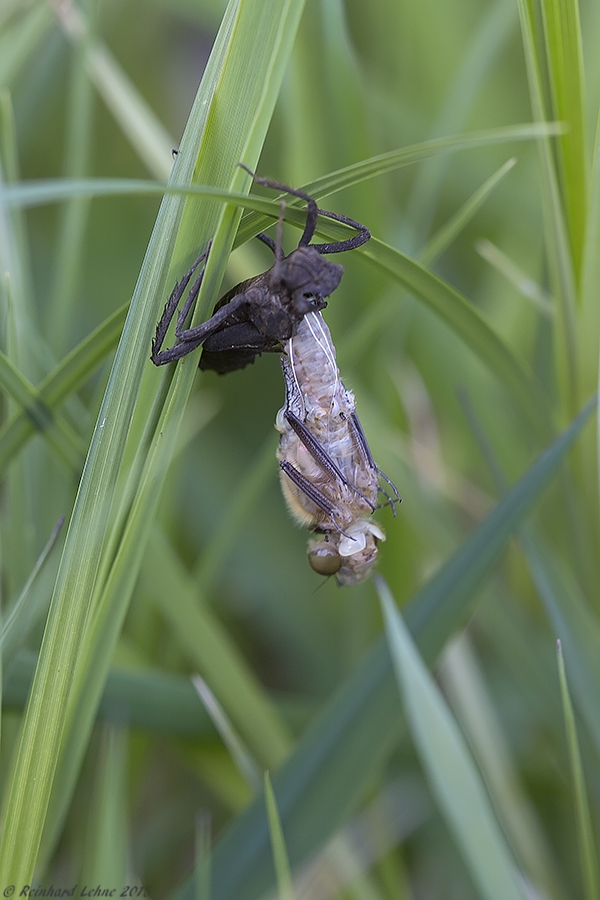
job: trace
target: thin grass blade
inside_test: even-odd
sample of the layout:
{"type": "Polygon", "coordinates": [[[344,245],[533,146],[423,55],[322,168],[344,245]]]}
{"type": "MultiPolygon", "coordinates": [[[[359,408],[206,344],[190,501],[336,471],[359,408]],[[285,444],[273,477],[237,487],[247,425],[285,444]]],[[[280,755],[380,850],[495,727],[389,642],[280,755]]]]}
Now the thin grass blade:
{"type": "Polygon", "coordinates": [[[265,802],[269,827],[279,900],[294,900],[294,893],[290,868],[283,831],[276,799],[269,774],[267,770],[264,775],[264,790],[265,802]]]}
{"type": "Polygon", "coordinates": [[[446,250],[477,212],[497,185],[514,166],[517,161],[514,157],[506,162],[488,179],[478,189],[438,232],[430,239],[419,256],[420,262],[427,267],[432,261],[438,257],[446,250]]]}
{"type": "Polygon", "coordinates": [[[43,549],[27,581],[3,622],[0,638],[0,651],[3,667],[8,668],[15,654],[23,644],[29,632],[40,616],[42,611],[38,604],[32,608],[29,602],[34,586],[47,561],[48,557],[55,545],[64,521],[64,517],[60,517],[47,543],[43,549]]]}
{"type": "Polygon", "coordinates": [[[561,642],[557,640],[557,659],[562,703],[574,790],[578,832],[580,859],[586,900],[597,900],[600,896],[600,887],[598,859],[582,764],[574,712],[570,696],[561,642]]]}

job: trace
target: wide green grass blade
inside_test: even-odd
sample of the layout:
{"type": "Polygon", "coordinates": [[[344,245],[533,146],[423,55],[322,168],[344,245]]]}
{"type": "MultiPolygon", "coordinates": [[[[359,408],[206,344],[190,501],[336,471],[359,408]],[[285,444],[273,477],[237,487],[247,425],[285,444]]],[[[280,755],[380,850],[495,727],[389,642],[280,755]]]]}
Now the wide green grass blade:
{"type": "MultiPolygon", "coordinates": [[[[381,638],[326,708],[273,779],[292,867],[307,857],[335,832],[359,801],[393,745],[398,733],[397,690],[385,641],[381,638]]],[[[430,581],[413,598],[405,611],[406,622],[428,664],[432,664],[451,634],[466,621],[475,600],[474,595],[491,570],[511,534],[521,522],[552,477],[596,405],[587,407],[563,435],[552,444],[430,581]]],[[[212,870],[213,900],[254,900],[274,885],[268,831],[263,805],[256,802],[233,823],[214,849],[212,870]]],[[[191,885],[176,894],[178,900],[191,900],[191,885]]]]}
{"type": "MultiPolygon", "coordinates": [[[[113,721],[120,716],[125,719],[131,728],[158,732],[166,735],[205,738],[214,736],[214,729],[189,679],[153,670],[133,670],[111,669],[106,680],[97,715],[99,721],[113,721]]],[[[37,662],[37,655],[31,651],[20,651],[6,671],[4,700],[9,709],[23,709],[26,704],[37,662]]]]}
{"type": "Polygon", "coordinates": [[[573,707],[571,701],[560,639],[557,643],[557,655],[561,694],[574,791],[577,821],[578,839],[585,899],[596,900],[600,897],[600,885],[598,859],[590,810],[586,789],[582,762],[573,707]]]}
{"type": "Polygon", "coordinates": [[[438,688],[420,656],[400,615],[388,587],[382,579],[378,577],[377,586],[384,613],[388,646],[412,737],[434,795],[458,846],[466,866],[481,896],[487,900],[524,900],[524,894],[519,885],[515,864],[499,826],[481,778],[461,732],[438,688]]]}
{"type": "Polygon", "coordinates": [[[127,882],[131,864],[129,857],[128,824],[128,804],[122,801],[126,794],[128,757],[127,752],[127,731],[114,725],[104,725],[100,732],[100,738],[95,756],[91,795],[89,799],[89,815],[82,854],[81,883],[90,886],[102,885],[104,891],[120,892],[127,882]]]}
{"type": "MultiPolygon", "coordinates": [[[[149,410],[137,403],[151,339],[183,210],[184,223],[174,265],[180,268],[183,255],[213,234],[220,218],[204,285],[204,305],[214,300],[215,282],[220,282],[237,223],[236,212],[222,211],[218,202],[192,203],[186,214],[179,199],[167,197],[163,202],[138,281],[95,430],[71,520],[30,699],[18,744],[11,784],[4,807],[6,826],[0,851],[0,870],[4,883],[25,883],[31,880],[63,737],[84,748],[90,723],[73,718],[70,733],[63,735],[68,708],[79,694],[72,677],[85,675],[81,668],[89,650],[84,639],[99,572],[108,572],[107,560],[102,558],[103,548],[115,543],[108,531],[111,520],[111,508],[128,437],[135,435],[134,411],[143,422],[149,410]]],[[[235,167],[240,158],[255,166],[270,119],[302,6],[301,2],[267,3],[244,0],[229,7],[176,161],[173,176],[180,184],[191,178],[229,188],[248,181],[235,167]],[[218,116],[214,108],[220,101],[228,111],[228,117],[218,116]],[[254,35],[262,35],[259,47],[254,35]],[[257,77],[248,79],[250,69],[257,77]]],[[[178,367],[176,402],[170,401],[164,423],[168,433],[148,460],[149,468],[139,483],[141,494],[133,506],[125,541],[117,555],[107,588],[118,593],[123,616],[148,530],[169,452],[173,450],[177,427],[194,372],[189,362],[178,367]]],[[[107,639],[94,651],[99,654],[89,678],[99,698],[114,644],[107,639]]],[[[113,594],[104,598],[97,615],[112,611],[113,594]]],[[[62,809],[70,797],[67,789],[58,803],[62,809]]],[[[151,373],[155,385],[159,375],[151,373]]]]}

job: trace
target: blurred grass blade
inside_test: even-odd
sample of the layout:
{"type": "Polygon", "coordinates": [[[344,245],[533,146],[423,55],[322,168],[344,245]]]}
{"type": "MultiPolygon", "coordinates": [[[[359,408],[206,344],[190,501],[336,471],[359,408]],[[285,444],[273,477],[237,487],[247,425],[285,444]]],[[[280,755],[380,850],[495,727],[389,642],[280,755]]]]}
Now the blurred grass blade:
{"type": "Polygon", "coordinates": [[[65,32],[70,39],[82,45],[88,73],[112,114],[146,166],[156,177],[168,179],[172,167],[172,150],[176,143],[167,132],[106,46],[101,41],[89,38],[87,22],[75,3],[56,4],[55,10],[65,32]]]}
{"type": "Polygon", "coordinates": [[[598,390],[598,337],[600,333],[600,305],[597,301],[597,286],[600,282],[600,255],[597,251],[600,241],[600,110],[597,115],[589,201],[588,221],[586,227],[584,254],[582,265],[581,292],[581,309],[578,324],[579,367],[583,396],[594,390],[598,390]]]}
{"type": "Polygon", "coordinates": [[[516,755],[505,724],[496,711],[492,691],[488,689],[486,675],[474,643],[467,632],[463,632],[446,647],[437,677],[467,740],[485,784],[496,814],[514,855],[523,871],[527,872],[541,896],[558,900],[564,896],[560,888],[560,878],[553,851],[542,829],[540,817],[522,782],[518,769],[516,755]]]}
{"type": "Polygon", "coordinates": [[[428,266],[446,250],[477,212],[497,185],[518,161],[513,157],[504,164],[488,179],[480,187],[450,219],[428,242],[419,255],[419,260],[423,265],[428,266]]]}
{"type": "Polygon", "coordinates": [[[269,827],[279,900],[294,900],[294,894],[291,874],[284,836],[274,791],[268,771],[264,772],[264,791],[266,811],[269,827]]]}
{"type": "Polygon", "coordinates": [[[48,3],[34,3],[19,20],[8,28],[4,28],[0,38],[0,84],[7,86],[15,82],[22,71],[29,65],[31,57],[38,49],[44,39],[53,26],[53,15],[48,3]]]}
{"type": "Polygon", "coordinates": [[[547,401],[529,368],[503,338],[499,335],[481,312],[453,287],[409,257],[373,237],[363,250],[365,257],[392,276],[447,324],[500,380],[524,413],[528,422],[538,433],[547,437],[550,432],[547,401]]]}
{"type": "Polygon", "coordinates": [[[260,769],[247,748],[243,743],[233,727],[231,722],[208,685],[198,674],[191,676],[192,683],[206,710],[222,739],[238,769],[254,794],[259,790],[261,782],[260,769]]]}
{"type": "Polygon", "coordinates": [[[39,393],[1,350],[0,352],[0,387],[22,408],[24,416],[28,418],[35,428],[44,435],[48,443],[73,471],[79,471],[85,455],[86,448],[79,436],[60,413],[54,413],[47,407],[39,393]]]}
{"type": "Polygon", "coordinates": [[[210,606],[199,597],[197,587],[162,534],[155,529],[146,553],[144,566],[140,575],[145,592],[171,630],[184,654],[209,685],[229,719],[262,768],[279,766],[289,751],[291,739],[258,681],[210,606]]]}
{"type": "MultiPolygon", "coordinates": [[[[500,0],[484,8],[477,28],[460,58],[458,66],[445,90],[441,109],[430,128],[430,133],[436,136],[445,134],[452,128],[463,127],[482,93],[496,60],[506,44],[515,19],[515,11],[512,3],[500,0]]],[[[406,226],[408,232],[402,248],[418,253],[427,239],[440,195],[444,175],[448,167],[448,160],[440,157],[419,165],[407,203],[406,226]]]]}
{"type": "MultiPolygon", "coordinates": [[[[344,823],[351,810],[355,809],[396,741],[399,728],[397,690],[384,638],[379,640],[296,746],[293,754],[273,777],[291,865],[296,866],[325,842],[344,823]]],[[[597,404],[593,401],[554,443],[545,451],[488,516],[409,603],[405,613],[406,622],[428,664],[432,664],[451,634],[467,620],[475,601],[475,593],[487,577],[514,529],[518,527],[564,458],[597,404]]],[[[274,885],[268,831],[263,806],[256,801],[230,825],[213,852],[213,900],[256,900],[274,885]]],[[[180,900],[193,900],[189,883],[175,895],[180,900]]]]}
{"type": "MultiPolygon", "coordinates": [[[[555,363],[564,421],[568,420],[579,406],[577,375],[577,338],[575,325],[576,307],[576,289],[573,262],[571,257],[569,235],[564,215],[550,139],[541,137],[538,143],[540,153],[542,182],[542,203],[547,258],[550,273],[551,291],[556,303],[556,314],[553,335],[555,339],[555,363]]],[[[533,5],[526,0],[518,0],[523,44],[526,64],[530,99],[534,119],[541,122],[548,118],[547,107],[544,91],[547,74],[542,67],[539,42],[533,5]]]]}
{"type": "Polygon", "coordinates": [[[196,822],[195,845],[195,893],[194,900],[210,900],[210,861],[211,827],[210,819],[206,814],[197,816],[196,822]]]}
{"type": "MultiPolygon", "coordinates": [[[[74,197],[63,207],[58,231],[50,294],[48,299],[45,325],[49,335],[49,343],[55,353],[62,354],[69,343],[72,322],[77,310],[77,290],[79,286],[90,208],[90,199],[74,197]]],[[[89,32],[82,42],[72,50],[70,63],[66,134],[65,162],[63,172],[66,178],[84,177],[89,172],[91,157],[94,101],[94,90],[85,68],[85,59],[88,48],[89,32]]]]}
{"type": "Polygon", "coordinates": [[[237,487],[234,499],[228,507],[225,515],[215,528],[210,538],[199,555],[194,570],[193,577],[199,591],[208,596],[213,579],[221,569],[229,551],[238,535],[243,522],[247,520],[273,472],[273,462],[275,458],[276,445],[274,436],[270,436],[257,454],[255,460],[251,462],[243,479],[237,487]]]}
{"type": "Polygon", "coordinates": [[[573,707],[571,703],[560,638],[557,642],[557,657],[562,703],[574,790],[580,858],[584,888],[585,900],[597,900],[600,896],[600,889],[598,859],[584,776],[573,707]]]}
{"type": "Polygon", "coordinates": [[[398,611],[389,589],[381,577],[377,577],[377,587],[384,614],[388,645],[413,741],[434,795],[459,848],[464,862],[482,897],[491,900],[524,900],[525,895],[520,889],[514,861],[497,821],[484,786],[461,732],[433,679],[420,656],[398,611]]]}
{"type": "Polygon", "coordinates": [[[583,594],[575,576],[553,550],[548,547],[533,527],[526,527],[521,534],[521,540],[534,583],[556,635],[560,638],[566,661],[571,687],[578,707],[585,721],[597,752],[600,755],[600,720],[597,713],[600,707],[600,621],[583,594]]]}
{"type": "MultiPolygon", "coordinates": [[[[107,677],[97,715],[99,721],[107,720],[114,721],[116,712],[127,721],[130,727],[170,735],[206,738],[215,736],[214,728],[188,678],[167,674],[153,670],[127,670],[112,668],[107,677]]],[[[4,701],[10,709],[23,709],[27,700],[37,661],[37,653],[21,650],[6,671],[4,701]]]]}
{"type": "MultiPolygon", "coordinates": [[[[188,204],[169,195],[163,200],[140,274],[99,415],[71,519],[30,698],[16,750],[15,763],[4,805],[5,828],[0,849],[0,879],[5,883],[29,883],[33,873],[61,748],[69,756],[72,778],[76,776],[116,641],[114,629],[104,629],[104,616],[113,615],[118,625],[123,619],[175,439],[184,404],[194,375],[194,359],[179,364],[163,419],[166,434],[160,431],[149,453],[145,467],[139,459],[134,470],[139,474],[139,496],[124,495],[117,516],[112,508],[127,441],[139,441],[152,406],[152,395],[141,382],[145,369],[149,385],[164,382],[159,373],[151,372],[147,357],[171,262],[179,269],[184,256],[214,234],[215,239],[203,287],[201,306],[207,308],[220,282],[237,224],[237,213],[213,200],[188,204]],[[83,688],[92,701],[90,715],[72,716],[83,688]],[[86,641],[97,632],[103,640],[89,647],[86,641]],[[96,579],[99,572],[106,578],[104,595],[96,579]],[[123,503],[130,504],[131,513],[125,527],[123,503]]],[[[255,166],[274,107],[302,7],[300,0],[280,2],[241,0],[228,8],[174,165],[173,180],[182,185],[193,178],[225,188],[249,184],[247,177],[235,168],[240,158],[255,166]],[[217,100],[228,116],[211,116],[211,128],[206,127],[217,100]]],[[[64,780],[52,825],[56,828],[70,799],[72,785],[64,780]]]]}
{"type": "MultiPolygon", "coordinates": [[[[126,304],[108,318],[65,357],[40,383],[36,391],[37,402],[53,417],[55,411],[67,397],[78,390],[117,345],[130,304],[126,304]]],[[[0,430],[0,476],[4,473],[11,460],[15,457],[26,442],[37,430],[26,406],[6,422],[0,430]]],[[[46,417],[39,420],[38,430],[43,430],[46,424],[46,417]]],[[[74,471],[79,472],[80,457],[77,457],[74,471]]]]}
{"type": "Polygon", "coordinates": [[[522,296],[531,301],[542,315],[550,319],[554,314],[554,307],[552,299],[546,293],[539,284],[526,274],[517,264],[490,241],[486,239],[481,239],[476,242],[475,248],[479,254],[508,280],[522,296]]]}
{"type": "Polygon", "coordinates": [[[113,891],[113,897],[124,888],[130,868],[130,861],[128,857],[128,825],[127,818],[128,804],[123,802],[127,792],[127,733],[122,723],[120,727],[113,725],[104,725],[100,731],[97,751],[95,755],[92,790],[87,805],[86,825],[81,872],[82,882],[89,885],[102,885],[102,891],[113,891]]]}
{"type": "MultiPolygon", "coordinates": [[[[122,178],[87,178],[83,179],[46,179],[5,186],[2,190],[2,199],[8,205],[30,207],[54,203],[69,199],[142,194],[184,193],[204,195],[225,199],[238,200],[239,204],[253,211],[243,217],[237,239],[238,245],[251,238],[267,224],[260,212],[280,207],[278,201],[223,191],[214,186],[198,184],[188,185],[122,178]]],[[[323,176],[302,186],[302,190],[320,199],[378,176],[438,155],[515,141],[529,141],[545,136],[560,134],[562,130],[560,123],[523,124],[437,139],[409,146],[367,159],[323,176]]],[[[302,201],[290,196],[288,206],[302,205],[302,201]]]]}
{"type": "Polygon", "coordinates": [[[22,646],[30,630],[36,623],[42,611],[38,603],[32,608],[29,602],[35,584],[57,540],[64,521],[64,516],[61,516],[57,522],[48,541],[37,560],[35,566],[21,592],[3,621],[0,639],[0,651],[3,669],[8,668],[15,654],[22,646]]]}
{"type": "Polygon", "coordinates": [[[560,181],[576,280],[580,277],[586,229],[588,194],[588,165],[585,120],[584,73],[578,0],[541,0],[540,4],[543,15],[546,56],[552,99],[553,117],[569,126],[557,140],[560,160],[560,181]]]}
{"type": "Polygon", "coordinates": [[[545,136],[563,133],[564,127],[561,123],[547,122],[534,122],[488,129],[474,132],[438,137],[370,158],[348,166],[311,181],[302,186],[303,190],[319,199],[321,199],[373,177],[419,161],[458,151],[513,142],[528,141],[545,136]]]}

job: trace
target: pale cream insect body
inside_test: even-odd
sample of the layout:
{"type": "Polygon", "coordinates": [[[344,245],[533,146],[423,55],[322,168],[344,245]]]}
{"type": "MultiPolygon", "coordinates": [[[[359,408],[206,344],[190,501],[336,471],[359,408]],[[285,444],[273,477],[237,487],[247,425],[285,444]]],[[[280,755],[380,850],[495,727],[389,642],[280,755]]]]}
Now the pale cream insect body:
{"type": "Polygon", "coordinates": [[[354,396],[342,383],[336,361],[336,354],[329,330],[320,312],[311,312],[304,317],[295,334],[285,345],[282,366],[286,387],[286,402],[277,415],[276,426],[281,433],[278,451],[283,492],[292,515],[302,524],[321,534],[321,538],[309,541],[308,556],[311,567],[322,575],[335,574],[339,583],[345,585],[357,583],[368,576],[377,558],[378,542],[385,539],[382,529],[371,517],[377,504],[380,471],[375,465],[355,410],[354,396]]]}

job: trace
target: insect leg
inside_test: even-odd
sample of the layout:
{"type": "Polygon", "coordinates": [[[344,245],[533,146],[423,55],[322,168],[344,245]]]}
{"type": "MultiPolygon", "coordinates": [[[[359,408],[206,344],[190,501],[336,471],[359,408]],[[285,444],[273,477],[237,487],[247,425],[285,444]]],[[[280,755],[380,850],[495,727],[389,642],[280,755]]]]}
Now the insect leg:
{"type": "Polygon", "coordinates": [[[344,532],[336,518],[336,508],[332,501],[316,487],[301,473],[289,462],[282,460],[280,463],[280,467],[299,489],[303,491],[315,505],[328,515],[329,515],[338,531],[343,535],[353,540],[357,540],[352,536],[344,532]]]}
{"type": "MultiPolygon", "coordinates": [[[[193,328],[181,330],[176,334],[180,341],[170,349],[158,352],[160,345],[155,346],[153,341],[152,361],[157,365],[164,365],[177,360],[189,354],[198,348],[207,338],[220,329],[229,316],[246,302],[246,295],[242,293],[233,297],[227,304],[216,311],[210,319],[193,328]]],[[[164,340],[164,333],[161,339],[164,340]]]]}
{"type": "Polygon", "coordinates": [[[347,480],[342,472],[334,461],[318,441],[304,424],[295,414],[288,410],[284,411],[284,417],[292,429],[296,434],[316,462],[332,477],[338,479],[357,494],[368,504],[370,508],[374,511],[375,507],[371,502],[357,487],[347,480]]]}
{"type": "Polygon", "coordinates": [[[226,321],[242,306],[247,302],[246,292],[242,292],[233,296],[225,305],[216,310],[209,319],[197,326],[190,328],[177,331],[177,337],[184,346],[194,344],[187,350],[188,354],[202,343],[211,335],[221,328],[226,321]]]}
{"type": "MultiPolygon", "coordinates": [[[[184,276],[181,281],[176,284],[166,304],[156,329],[152,344],[151,358],[155,365],[163,365],[181,356],[171,356],[171,350],[161,350],[170,324],[180,301],[195,270],[206,258],[210,249],[210,244],[205,251],[199,256],[190,269],[184,276]]],[[[186,313],[198,292],[202,276],[202,272],[192,288],[184,306],[186,313]]],[[[178,325],[181,315],[178,319],[178,325]]]]}
{"type": "Polygon", "coordinates": [[[317,214],[343,223],[357,230],[359,233],[353,237],[345,240],[322,244],[316,244],[310,245],[321,254],[327,254],[339,252],[355,249],[370,240],[371,234],[368,228],[360,223],[344,215],[328,211],[323,210],[319,208],[317,214]]]}
{"type": "Polygon", "coordinates": [[[395,485],[381,469],[374,462],[368,443],[357,414],[353,412],[350,417],[349,421],[352,427],[355,439],[363,454],[369,466],[376,471],[378,475],[384,479],[389,485],[395,496],[393,499],[380,485],[378,490],[387,497],[389,504],[392,508],[394,516],[396,515],[395,502],[401,503],[401,497],[395,485]]]}
{"type": "Polygon", "coordinates": [[[270,236],[263,232],[261,232],[256,235],[256,237],[270,248],[275,255],[276,253],[276,244],[274,240],[270,236]]]}
{"type": "Polygon", "coordinates": [[[318,209],[316,201],[312,197],[301,190],[293,188],[287,185],[265,178],[259,177],[243,164],[237,164],[246,171],[258,184],[276,190],[280,190],[304,200],[308,203],[307,216],[304,230],[299,242],[298,246],[307,246],[314,235],[318,214],[318,209]]]}
{"type": "Polygon", "coordinates": [[[321,254],[327,254],[355,249],[370,240],[371,234],[368,228],[347,216],[318,208],[315,199],[303,191],[269,179],[259,177],[243,164],[239,163],[240,167],[250,174],[255,181],[263,186],[282,191],[305,200],[308,206],[306,224],[299,242],[298,246],[308,246],[314,235],[319,215],[338,221],[355,229],[359,232],[356,236],[345,240],[322,244],[311,245],[321,254]]]}

